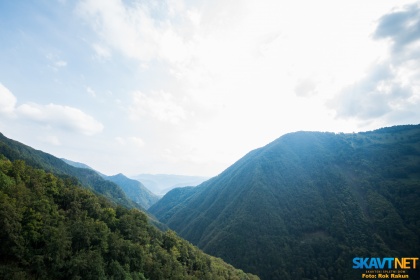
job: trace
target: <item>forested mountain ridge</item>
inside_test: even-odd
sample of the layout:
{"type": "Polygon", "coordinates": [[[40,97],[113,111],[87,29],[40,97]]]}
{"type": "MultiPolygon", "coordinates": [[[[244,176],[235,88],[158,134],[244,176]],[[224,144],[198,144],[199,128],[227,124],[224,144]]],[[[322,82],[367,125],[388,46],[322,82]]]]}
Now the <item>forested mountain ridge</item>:
{"type": "Polygon", "coordinates": [[[417,256],[420,251],[420,124],[385,128],[369,132],[346,134],[314,132],[299,132],[287,134],[264,147],[252,151],[219,175],[192,189],[171,191],[149,209],[159,220],[208,253],[218,256],[238,267],[267,279],[359,279],[361,274],[352,268],[352,258],[357,257],[417,256]]]}
{"type": "Polygon", "coordinates": [[[112,182],[118,185],[122,189],[129,199],[135,202],[145,209],[147,210],[149,207],[159,200],[159,197],[144,186],[140,181],[131,179],[120,173],[112,176],[108,176],[97,171],[92,168],[86,164],[65,159],[62,159],[63,161],[72,166],[79,168],[84,168],[89,169],[94,171],[98,174],[104,179],[112,182]]]}
{"type": "Polygon", "coordinates": [[[89,188],[102,195],[114,202],[130,208],[136,208],[143,209],[142,207],[128,198],[120,187],[113,182],[103,179],[96,171],[84,168],[78,168],[68,164],[61,159],[60,159],[42,151],[33,149],[33,148],[6,137],[0,133],[0,154],[2,154],[12,161],[17,160],[24,160],[26,164],[36,168],[39,168],[59,176],[70,176],[76,178],[85,187],[89,188]]]}
{"type": "Polygon", "coordinates": [[[27,166],[23,160],[11,161],[0,153],[0,279],[134,279],[244,279],[260,279],[237,269],[217,258],[207,255],[171,231],[162,232],[148,222],[147,216],[139,210],[117,206],[102,196],[95,195],[91,190],[81,188],[70,178],[61,179],[50,173],[27,166]]]}
{"type": "Polygon", "coordinates": [[[66,163],[70,165],[75,167],[80,168],[90,169],[95,171],[100,175],[104,175],[99,172],[95,170],[89,166],[83,163],[69,160],[64,158],[59,158],[62,160],[66,163]]]}
{"type": "Polygon", "coordinates": [[[131,179],[120,173],[112,176],[103,176],[103,178],[110,181],[115,183],[122,188],[122,189],[129,198],[143,207],[147,209],[159,200],[159,197],[146,188],[142,183],[136,180],[131,179]]]}

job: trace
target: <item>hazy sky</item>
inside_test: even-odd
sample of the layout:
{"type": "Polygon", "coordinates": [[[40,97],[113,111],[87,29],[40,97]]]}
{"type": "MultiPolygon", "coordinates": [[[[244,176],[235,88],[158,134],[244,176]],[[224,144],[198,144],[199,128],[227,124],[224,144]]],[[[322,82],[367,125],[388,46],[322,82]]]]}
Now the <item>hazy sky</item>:
{"type": "Polygon", "coordinates": [[[260,0],[193,0],[128,1],[114,0],[32,0],[12,1],[0,0],[0,131],[8,137],[57,156],[84,163],[108,175],[121,172],[127,175],[143,173],[161,173],[215,176],[251,150],[262,146],[289,132],[308,130],[339,132],[357,132],[398,124],[420,124],[420,6],[418,2],[399,0],[306,1],[260,0]]]}

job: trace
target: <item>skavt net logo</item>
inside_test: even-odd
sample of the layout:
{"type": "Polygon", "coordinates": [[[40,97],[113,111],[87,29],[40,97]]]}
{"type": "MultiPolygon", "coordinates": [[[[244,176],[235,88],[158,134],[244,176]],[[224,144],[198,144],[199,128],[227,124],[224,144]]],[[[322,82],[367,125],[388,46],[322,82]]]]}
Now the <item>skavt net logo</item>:
{"type": "Polygon", "coordinates": [[[354,257],[353,260],[353,269],[360,269],[365,271],[361,275],[361,279],[384,279],[388,278],[399,279],[410,279],[410,271],[418,269],[419,263],[419,257],[413,257],[395,258],[391,257],[381,258],[366,258],[354,257]]]}

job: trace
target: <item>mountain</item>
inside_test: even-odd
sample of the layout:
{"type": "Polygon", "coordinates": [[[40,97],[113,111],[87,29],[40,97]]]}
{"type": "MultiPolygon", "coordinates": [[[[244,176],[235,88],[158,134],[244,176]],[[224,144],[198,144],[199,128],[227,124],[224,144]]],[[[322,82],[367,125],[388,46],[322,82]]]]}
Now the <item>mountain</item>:
{"type": "Polygon", "coordinates": [[[89,166],[83,163],[73,161],[63,158],[60,159],[62,160],[66,163],[70,165],[75,167],[80,168],[90,169],[96,171],[99,175],[103,175],[89,166]]]}
{"type": "Polygon", "coordinates": [[[150,224],[146,215],[139,210],[115,205],[104,197],[95,194],[90,190],[82,188],[71,180],[60,178],[44,170],[31,167],[22,160],[11,161],[4,155],[0,153],[0,279],[84,279],[88,280],[99,279],[176,279],[180,280],[187,279],[260,279],[235,268],[220,259],[207,255],[186,241],[180,238],[172,231],[162,232],[150,224]]]}
{"type": "Polygon", "coordinates": [[[134,179],[138,180],[144,184],[146,188],[150,190],[154,193],[158,195],[162,195],[162,196],[173,188],[189,186],[196,186],[208,179],[208,177],[194,176],[177,175],[163,174],[138,174],[140,175],[130,176],[134,179]]]}
{"type": "Polygon", "coordinates": [[[115,183],[122,188],[122,189],[129,198],[146,209],[147,209],[159,200],[159,197],[150,191],[140,182],[136,180],[131,179],[120,173],[116,175],[112,176],[104,176],[105,179],[115,183]]]}
{"type": "Polygon", "coordinates": [[[145,209],[147,209],[152,205],[159,200],[159,197],[150,191],[140,182],[136,180],[131,179],[122,174],[121,173],[113,176],[108,176],[101,173],[95,170],[86,164],[65,159],[61,159],[68,164],[75,167],[80,168],[84,168],[88,169],[93,170],[97,173],[104,179],[112,182],[118,185],[124,192],[127,197],[131,200],[135,202],[145,209]]]}
{"type": "Polygon", "coordinates": [[[42,169],[46,171],[62,177],[75,178],[80,182],[82,186],[86,187],[104,196],[114,202],[129,208],[140,208],[142,207],[128,198],[120,187],[114,183],[103,179],[98,173],[93,170],[71,166],[60,159],[42,151],[36,150],[28,146],[8,138],[0,133],[0,153],[12,161],[17,160],[24,160],[29,165],[33,167],[42,169]]]}
{"type": "MultiPolygon", "coordinates": [[[[237,267],[258,275],[263,279],[361,279],[362,270],[352,269],[354,257],[418,257],[420,244],[420,124],[384,128],[370,132],[343,134],[316,132],[299,132],[287,134],[261,148],[252,151],[219,175],[194,188],[172,190],[148,210],[179,234],[208,253],[222,258],[237,267]]],[[[411,279],[420,279],[419,270],[409,270],[411,279]]]]}

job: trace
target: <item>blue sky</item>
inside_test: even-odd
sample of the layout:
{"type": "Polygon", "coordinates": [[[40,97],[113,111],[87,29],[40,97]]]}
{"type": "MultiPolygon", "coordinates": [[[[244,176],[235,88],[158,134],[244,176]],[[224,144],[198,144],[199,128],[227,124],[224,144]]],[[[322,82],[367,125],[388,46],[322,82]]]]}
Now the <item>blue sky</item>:
{"type": "Polygon", "coordinates": [[[57,156],[85,163],[108,175],[121,172],[128,175],[143,173],[160,173],[214,176],[251,150],[262,146],[288,132],[307,130],[342,132],[357,132],[398,124],[416,124],[420,122],[420,7],[418,3],[404,0],[342,1],[325,0],[315,1],[233,0],[197,1],[177,0],[155,1],[88,0],[68,1],[0,1],[0,132],[9,137],[57,156]]]}

